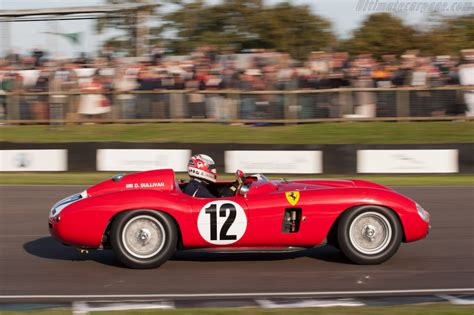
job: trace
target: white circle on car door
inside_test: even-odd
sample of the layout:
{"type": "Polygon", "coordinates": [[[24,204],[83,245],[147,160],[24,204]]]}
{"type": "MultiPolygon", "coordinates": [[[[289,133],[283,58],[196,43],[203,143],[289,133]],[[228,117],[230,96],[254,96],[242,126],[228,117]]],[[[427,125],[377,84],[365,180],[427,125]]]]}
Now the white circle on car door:
{"type": "Polygon", "coordinates": [[[244,210],[238,203],[227,200],[216,200],[208,203],[201,208],[198,218],[198,228],[201,236],[209,243],[217,245],[227,245],[237,242],[245,233],[247,225],[247,218],[244,210]]]}

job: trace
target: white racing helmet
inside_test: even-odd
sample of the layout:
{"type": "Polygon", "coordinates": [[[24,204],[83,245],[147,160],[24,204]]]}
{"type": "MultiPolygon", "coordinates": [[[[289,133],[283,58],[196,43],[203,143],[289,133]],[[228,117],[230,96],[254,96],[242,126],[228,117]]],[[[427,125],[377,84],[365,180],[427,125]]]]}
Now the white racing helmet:
{"type": "Polygon", "coordinates": [[[216,183],[217,175],[214,160],[210,156],[203,154],[198,154],[191,157],[188,164],[188,172],[189,176],[201,179],[209,182],[216,183]]]}

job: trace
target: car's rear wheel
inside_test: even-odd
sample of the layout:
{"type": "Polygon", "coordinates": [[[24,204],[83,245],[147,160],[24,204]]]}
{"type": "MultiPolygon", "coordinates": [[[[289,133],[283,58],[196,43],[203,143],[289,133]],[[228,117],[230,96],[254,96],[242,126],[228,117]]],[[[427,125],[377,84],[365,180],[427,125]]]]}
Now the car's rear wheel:
{"type": "Polygon", "coordinates": [[[110,235],[111,239],[111,246],[117,257],[125,266],[132,268],[154,268],[159,266],[169,259],[175,251],[177,246],[177,230],[173,220],[167,215],[161,212],[146,210],[121,212],[113,221],[110,235]]]}
{"type": "Polygon", "coordinates": [[[402,228],[398,218],[392,211],[386,208],[377,206],[362,206],[350,210],[343,214],[339,223],[338,230],[338,241],[341,251],[352,261],[359,264],[378,264],[387,260],[395,254],[399,247],[403,236],[402,228]]]}

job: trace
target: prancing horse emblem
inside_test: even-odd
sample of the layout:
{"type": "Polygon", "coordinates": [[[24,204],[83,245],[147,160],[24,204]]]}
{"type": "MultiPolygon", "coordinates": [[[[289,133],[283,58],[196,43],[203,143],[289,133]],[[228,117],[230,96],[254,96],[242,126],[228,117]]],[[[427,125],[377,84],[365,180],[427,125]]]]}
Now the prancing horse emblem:
{"type": "Polygon", "coordinates": [[[285,193],[287,201],[293,206],[295,206],[298,202],[300,198],[300,192],[296,191],[290,191],[292,192],[287,192],[285,193]]]}

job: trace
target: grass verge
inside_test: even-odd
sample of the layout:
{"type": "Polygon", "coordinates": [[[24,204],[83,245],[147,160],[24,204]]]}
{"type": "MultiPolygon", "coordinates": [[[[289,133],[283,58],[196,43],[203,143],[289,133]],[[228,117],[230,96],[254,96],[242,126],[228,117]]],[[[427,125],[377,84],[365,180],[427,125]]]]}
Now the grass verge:
{"type": "MultiPolygon", "coordinates": [[[[447,315],[472,315],[474,310],[473,306],[457,306],[440,303],[435,304],[381,307],[357,307],[345,308],[341,307],[323,308],[301,309],[287,309],[269,310],[254,308],[235,308],[213,309],[189,309],[167,310],[122,311],[106,312],[92,312],[89,314],[106,315],[110,314],[119,315],[146,315],[150,314],[171,315],[218,315],[222,314],[231,315],[256,315],[260,314],[277,315],[282,315],[286,314],[295,315],[311,314],[318,315],[344,315],[348,314],[357,315],[377,315],[381,314],[388,315],[414,315],[418,314],[447,315]]],[[[68,315],[73,313],[69,311],[58,311],[50,310],[48,311],[34,311],[14,312],[8,311],[0,313],[6,315],[24,315],[28,314],[43,315],[68,315]]]]}
{"type": "MultiPolygon", "coordinates": [[[[375,175],[368,175],[364,176],[358,175],[289,175],[284,177],[288,179],[299,178],[345,178],[360,179],[372,181],[389,186],[474,186],[474,175],[441,175],[437,176],[431,175],[387,175],[383,176],[375,175]]],[[[66,173],[61,172],[57,173],[37,173],[33,172],[25,173],[11,172],[13,173],[4,172],[0,174],[0,184],[5,185],[91,185],[111,178],[111,176],[118,173],[105,172],[79,173],[70,172],[66,173]]],[[[185,180],[189,178],[186,173],[177,173],[176,178],[185,180]]],[[[234,179],[233,175],[226,174],[218,177],[220,179],[234,179]]],[[[283,177],[282,175],[268,175],[269,178],[276,179],[283,177]]]]}
{"type": "Polygon", "coordinates": [[[433,143],[474,143],[474,122],[457,122],[360,122],[326,123],[280,126],[257,127],[241,125],[230,125],[214,123],[164,123],[148,124],[68,125],[54,129],[48,126],[0,126],[0,141],[44,143],[48,142],[122,141],[129,142],[144,142],[209,143],[306,144],[410,144],[433,143]]]}

